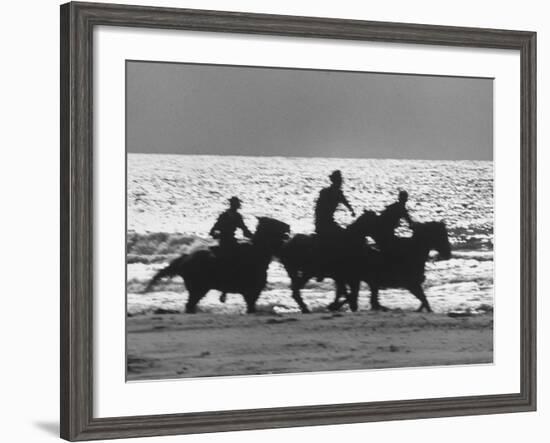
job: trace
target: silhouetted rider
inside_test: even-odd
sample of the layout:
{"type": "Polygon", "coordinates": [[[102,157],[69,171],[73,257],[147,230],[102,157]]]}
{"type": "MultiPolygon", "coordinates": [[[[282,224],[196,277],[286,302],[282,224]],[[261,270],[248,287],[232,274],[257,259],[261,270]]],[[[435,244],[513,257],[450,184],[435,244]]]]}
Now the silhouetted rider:
{"type": "Polygon", "coordinates": [[[321,236],[330,235],[336,235],[344,229],[334,221],[334,214],[339,204],[342,204],[350,210],[353,217],[355,217],[355,213],[352,207],[344,195],[342,189],[342,185],[343,181],[341,171],[335,170],[330,174],[331,185],[321,190],[316,203],[315,212],[315,231],[321,236]]]}
{"type": "Polygon", "coordinates": [[[344,251],[345,247],[340,240],[344,230],[334,219],[335,211],[341,203],[351,211],[352,216],[355,216],[355,212],[343,193],[342,188],[342,175],[339,170],[335,170],[330,175],[331,185],[321,190],[318,198],[316,202],[315,213],[315,230],[319,237],[318,249],[317,254],[318,258],[317,269],[315,273],[317,276],[317,281],[321,281],[323,277],[333,264],[339,260],[344,251]]]}
{"type": "MultiPolygon", "coordinates": [[[[219,215],[214,225],[211,229],[209,234],[214,238],[219,240],[220,251],[219,258],[223,260],[228,260],[228,264],[234,257],[235,249],[237,245],[237,241],[235,237],[236,230],[240,229],[245,237],[249,238],[253,235],[245,224],[241,214],[237,211],[241,208],[241,202],[238,197],[234,196],[229,199],[230,208],[219,215]]],[[[225,292],[220,295],[220,301],[225,304],[226,298],[225,292]]],[[[227,265],[228,273],[230,272],[231,267],[227,265]]]]}
{"type": "Polygon", "coordinates": [[[379,242],[381,243],[380,247],[388,246],[395,238],[395,229],[399,226],[401,219],[405,220],[412,229],[413,222],[407,210],[406,205],[408,198],[408,193],[404,190],[400,190],[398,197],[398,201],[387,206],[380,215],[379,222],[379,242]]]}
{"type": "Polygon", "coordinates": [[[251,238],[252,234],[245,224],[241,215],[238,211],[241,206],[241,200],[237,197],[231,197],[229,201],[230,205],[229,209],[220,214],[214,225],[210,231],[211,236],[219,240],[219,242],[221,249],[231,248],[237,244],[235,233],[237,229],[240,229],[245,237],[251,238]]]}

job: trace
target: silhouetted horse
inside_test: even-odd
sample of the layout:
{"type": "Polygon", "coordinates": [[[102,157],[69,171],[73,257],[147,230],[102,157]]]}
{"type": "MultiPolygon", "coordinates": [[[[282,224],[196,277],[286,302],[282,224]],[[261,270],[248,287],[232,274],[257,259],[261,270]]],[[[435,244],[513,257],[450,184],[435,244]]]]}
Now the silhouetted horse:
{"type": "Polygon", "coordinates": [[[256,231],[253,236],[251,243],[237,245],[230,257],[222,255],[217,247],[196,251],[173,260],[167,267],[157,272],[147,287],[146,292],[151,289],[156,282],[165,277],[181,276],[189,293],[186,309],[186,313],[195,313],[198,302],[213,288],[228,293],[238,293],[242,294],[247,305],[247,313],[255,313],[255,304],[267,281],[267,270],[274,254],[278,253],[284,242],[288,237],[290,230],[289,224],[267,217],[259,217],[256,231]]]}
{"type": "MultiPolygon", "coordinates": [[[[361,266],[366,244],[366,236],[372,234],[376,220],[376,214],[372,211],[366,211],[344,230],[333,238],[323,240],[317,235],[298,234],[291,238],[283,247],[279,256],[281,262],[284,266],[291,280],[292,296],[304,314],[310,312],[303,300],[300,291],[312,277],[331,277],[336,283],[337,298],[341,296],[347,297],[346,287],[349,287],[352,293],[359,290],[361,266]]],[[[349,299],[350,309],[357,310],[357,293],[349,299]]]]}
{"type": "MultiPolygon", "coordinates": [[[[418,311],[426,310],[431,313],[431,308],[427,300],[422,287],[425,277],[425,264],[428,259],[431,250],[438,251],[440,259],[448,260],[451,256],[451,250],[446,227],[443,222],[429,222],[427,223],[416,223],[413,227],[413,236],[409,238],[395,238],[389,249],[381,251],[370,248],[366,248],[362,258],[361,273],[361,280],[368,284],[371,292],[371,309],[378,310],[386,310],[378,301],[379,290],[385,288],[405,288],[422,301],[418,311]]],[[[357,306],[357,300],[352,300],[356,293],[352,291],[347,300],[340,300],[340,294],[336,294],[335,301],[328,307],[332,310],[337,310],[347,301],[357,306]]]]}

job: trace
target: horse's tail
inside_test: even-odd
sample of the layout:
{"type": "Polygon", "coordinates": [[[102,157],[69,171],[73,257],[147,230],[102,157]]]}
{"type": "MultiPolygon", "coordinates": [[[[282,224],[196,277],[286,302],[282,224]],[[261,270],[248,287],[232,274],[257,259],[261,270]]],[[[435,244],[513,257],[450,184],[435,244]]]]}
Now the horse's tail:
{"type": "Polygon", "coordinates": [[[183,267],[184,261],[187,256],[185,255],[174,260],[167,266],[157,272],[153,277],[143,292],[144,293],[150,292],[155,285],[162,279],[168,277],[173,277],[179,275],[183,277],[183,267]]]}

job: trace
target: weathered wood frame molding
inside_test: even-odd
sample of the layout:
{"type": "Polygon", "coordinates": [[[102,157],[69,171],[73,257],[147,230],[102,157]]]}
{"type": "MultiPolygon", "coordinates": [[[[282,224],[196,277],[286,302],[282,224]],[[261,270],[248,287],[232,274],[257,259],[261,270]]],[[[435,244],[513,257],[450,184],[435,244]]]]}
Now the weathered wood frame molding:
{"type": "Polygon", "coordinates": [[[528,411],[536,410],[536,33],[531,32],[287,16],[147,7],[92,3],[69,3],[61,6],[61,351],[61,437],[69,441],[302,426],[528,411]],[[521,393],[495,395],[261,409],[144,416],[93,418],[93,309],[93,207],[92,80],[93,28],[98,25],[240,33],[438,45],[519,50],[521,61],[521,175],[521,289],[520,293],[521,319],[521,393]]]}

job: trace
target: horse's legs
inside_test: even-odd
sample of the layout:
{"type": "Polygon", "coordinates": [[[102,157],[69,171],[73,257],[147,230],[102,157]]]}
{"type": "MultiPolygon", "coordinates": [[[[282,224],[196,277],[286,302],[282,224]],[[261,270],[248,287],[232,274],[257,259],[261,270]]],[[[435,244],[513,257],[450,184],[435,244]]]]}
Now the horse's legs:
{"type": "Polygon", "coordinates": [[[256,303],[257,297],[254,297],[256,296],[249,294],[244,295],[244,296],[247,307],[247,314],[251,314],[256,312],[256,303]]]}
{"type": "Polygon", "coordinates": [[[189,290],[189,294],[188,301],[187,301],[185,309],[186,313],[195,313],[196,311],[196,306],[201,299],[205,296],[208,291],[209,290],[199,290],[193,289],[195,290],[189,290]]]}
{"type": "Polygon", "coordinates": [[[358,309],[358,299],[360,286],[360,282],[359,280],[355,280],[351,282],[350,281],[349,287],[350,285],[350,293],[347,297],[348,302],[351,310],[352,312],[356,312],[358,309]]]}
{"type": "Polygon", "coordinates": [[[369,288],[371,293],[370,300],[371,306],[371,310],[383,311],[387,311],[388,309],[380,304],[379,301],[379,288],[377,285],[369,283],[369,288]]]}
{"type": "Polygon", "coordinates": [[[422,287],[420,284],[416,284],[408,288],[410,292],[414,295],[421,301],[421,305],[420,306],[417,310],[417,312],[422,312],[423,309],[426,309],[427,312],[432,312],[432,310],[426,297],[422,287]]]}
{"type": "Polygon", "coordinates": [[[247,314],[251,314],[256,312],[256,306],[257,300],[258,300],[261,293],[261,290],[257,291],[254,291],[243,294],[247,307],[247,314]]]}
{"type": "Polygon", "coordinates": [[[329,304],[327,308],[331,311],[338,311],[343,305],[349,301],[347,291],[346,284],[338,280],[334,282],[336,287],[335,294],[335,298],[333,302],[329,304]]]}
{"type": "Polygon", "coordinates": [[[306,276],[299,277],[296,275],[291,276],[291,281],[292,297],[296,302],[303,313],[307,313],[311,312],[303,300],[301,296],[301,290],[305,284],[309,280],[309,276],[306,280],[306,276]]]}
{"type": "Polygon", "coordinates": [[[346,284],[341,281],[337,280],[336,282],[335,280],[335,297],[334,302],[339,302],[341,298],[344,298],[347,302],[348,294],[346,284]]]}

